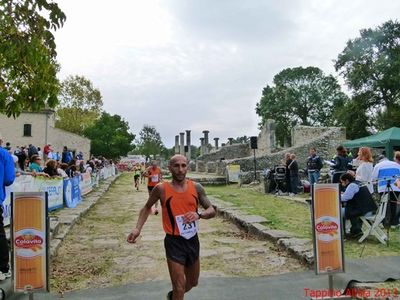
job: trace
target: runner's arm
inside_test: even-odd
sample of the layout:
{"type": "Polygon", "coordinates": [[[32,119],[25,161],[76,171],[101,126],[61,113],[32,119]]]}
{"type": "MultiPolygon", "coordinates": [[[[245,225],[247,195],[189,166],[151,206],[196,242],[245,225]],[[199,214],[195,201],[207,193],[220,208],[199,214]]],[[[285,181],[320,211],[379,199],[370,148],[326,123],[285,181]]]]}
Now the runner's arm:
{"type": "Polygon", "coordinates": [[[215,210],[207,196],[205,191],[202,185],[197,183],[196,184],[196,190],[199,198],[199,202],[201,206],[205,209],[201,214],[201,218],[206,219],[212,218],[215,217],[216,213],[215,210]]]}
{"type": "Polygon", "coordinates": [[[127,241],[130,243],[134,243],[139,235],[142,229],[142,228],[151,212],[151,208],[161,197],[161,187],[162,186],[158,185],[152,191],[148,200],[144,206],[140,211],[138,220],[136,226],[128,236],[127,241]]]}

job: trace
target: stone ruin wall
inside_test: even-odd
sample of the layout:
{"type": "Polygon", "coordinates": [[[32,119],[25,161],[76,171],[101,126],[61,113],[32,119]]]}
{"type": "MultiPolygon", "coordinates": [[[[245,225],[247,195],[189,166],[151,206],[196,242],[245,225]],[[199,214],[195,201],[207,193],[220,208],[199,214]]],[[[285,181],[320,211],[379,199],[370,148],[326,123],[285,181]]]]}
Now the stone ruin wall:
{"type": "MultiPolygon", "coordinates": [[[[305,164],[309,154],[309,147],[315,147],[319,155],[324,159],[330,160],[336,153],[336,147],[346,140],[345,133],[345,129],[340,127],[319,128],[303,126],[298,126],[292,130],[293,136],[294,146],[275,153],[261,155],[257,152],[256,166],[257,170],[263,170],[268,168],[272,168],[276,165],[281,165],[284,157],[285,153],[295,153],[299,164],[299,168],[305,168],[305,164]]],[[[254,161],[249,144],[241,144],[223,147],[218,151],[198,158],[196,162],[196,171],[201,172],[215,173],[219,175],[225,175],[225,169],[227,164],[240,164],[241,172],[250,172],[254,170],[254,161]],[[233,156],[241,153],[242,156],[233,156]],[[219,154],[224,148],[225,151],[219,154]],[[220,158],[226,158],[223,160],[220,158]]]]}

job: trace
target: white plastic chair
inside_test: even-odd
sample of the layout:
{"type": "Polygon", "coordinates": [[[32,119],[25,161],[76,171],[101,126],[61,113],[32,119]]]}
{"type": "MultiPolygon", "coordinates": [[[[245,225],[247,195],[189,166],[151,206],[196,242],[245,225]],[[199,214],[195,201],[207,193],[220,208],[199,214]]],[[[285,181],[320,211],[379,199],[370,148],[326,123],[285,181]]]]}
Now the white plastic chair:
{"type": "Polygon", "coordinates": [[[381,201],[376,213],[376,214],[369,216],[361,216],[360,218],[365,226],[364,225],[362,229],[363,233],[362,237],[358,241],[359,243],[363,242],[369,235],[373,235],[382,243],[386,245],[387,237],[386,233],[382,230],[381,225],[382,221],[385,219],[388,202],[389,194],[384,194],[381,199],[381,201]]]}

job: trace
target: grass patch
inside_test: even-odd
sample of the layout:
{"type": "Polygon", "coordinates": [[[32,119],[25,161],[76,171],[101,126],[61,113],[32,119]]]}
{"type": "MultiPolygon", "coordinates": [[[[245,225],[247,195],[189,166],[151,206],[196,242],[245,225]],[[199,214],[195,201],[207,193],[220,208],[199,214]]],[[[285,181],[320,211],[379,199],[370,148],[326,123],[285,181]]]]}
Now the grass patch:
{"type": "MultiPolygon", "coordinates": [[[[265,225],[272,229],[284,230],[293,233],[296,237],[312,239],[311,223],[310,216],[310,209],[305,205],[284,199],[268,194],[263,194],[251,188],[240,188],[236,185],[230,185],[226,186],[209,186],[205,187],[207,194],[231,203],[245,212],[249,214],[259,215],[266,218],[269,222],[265,225]]],[[[361,251],[364,249],[362,257],[389,256],[398,256],[400,252],[400,232],[398,229],[390,231],[390,243],[389,247],[378,242],[374,237],[370,237],[360,245],[357,241],[349,240],[345,241],[345,258],[359,258],[361,251]]]]}

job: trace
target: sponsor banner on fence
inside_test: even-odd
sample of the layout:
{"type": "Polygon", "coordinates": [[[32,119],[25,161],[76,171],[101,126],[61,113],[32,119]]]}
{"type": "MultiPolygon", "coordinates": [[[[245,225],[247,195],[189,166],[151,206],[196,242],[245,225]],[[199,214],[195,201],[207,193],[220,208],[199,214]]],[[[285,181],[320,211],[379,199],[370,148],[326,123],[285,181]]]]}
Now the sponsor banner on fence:
{"type": "Polygon", "coordinates": [[[92,185],[91,174],[86,172],[81,174],[81,179],[80,183],[81,195],[85,195],[92,191],[92,185]]]}
{"type": "Polygon", "coordinates": [[[13,285],[14,291],[22,292],[23,291],[48,291],[48,224],[47,201],[45,192],[38,192],[34,193],[28,192],[12,192],[12,221],[11,234],[13,245],[12,257],[14,274],[13,281],[13,285]]]}
{"type": "Polygon", "coordinates": [[[229,182],[239,182],[240,169],[240,165],[234,164],[228,164],[227,167],[228,178],[229,182]]]}
{"type": "Polygon", "coordinates": [[[312,218],[315,266],[315,270],[316,274],[326,274],[344,272],[344,258],[343,249],[341,209],[338,184],[315,184],[313,187],[312,202],[312,218]]]}
{"type": "Polygon", "coordinates": [[[80,176],[76,176],[68,179],[64,179],[64,199],[65,205],[69,208],[74,208],[81,200],[81,194],[79,184],[80,180],[80,176]]]}
{"type": "Polygon", "coordinates": [[[4,225],[9,225],[10,223],[11,212],[10,205],[10,192],[48,192],[48,209],[53,210],[59,208],[63,206],[63,179],[51,179],[39,176],[35,177],[28,175],[24,175],[17,177],[11,186],[6,187],[6,198],[3,204],[3,211],[4,225]]]}

